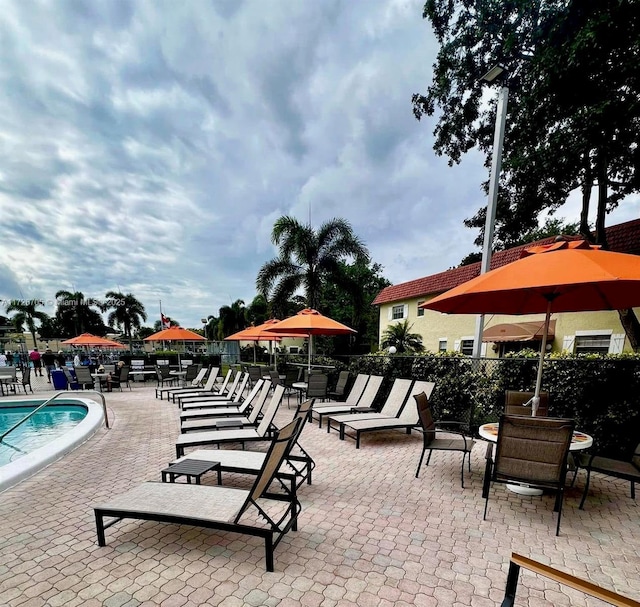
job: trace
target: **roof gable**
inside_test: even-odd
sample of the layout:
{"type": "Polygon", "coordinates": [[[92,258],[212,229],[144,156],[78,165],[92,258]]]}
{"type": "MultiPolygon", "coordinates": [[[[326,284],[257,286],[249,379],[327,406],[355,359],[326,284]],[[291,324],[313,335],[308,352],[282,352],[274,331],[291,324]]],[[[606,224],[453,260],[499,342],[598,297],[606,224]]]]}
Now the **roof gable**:
{"type": "MultiPolygon", "coordinates": [[[[373,301],[373,305],[378,305],[442,293],[474,278],[480,274],[480,261],[466,266],[455,268],[425,277],[387,287],[380,292],[373,301]]],[[[607,239],[610,251],[640,255],[640,219],[638,219],[606,228],[607,239]]],[[[491,260],[490,269],[495,269],[519,259],[522,250],[531,246],[548,244],[554,242],[556,236],[552,236],[533,243],[529,243],[494,253],[491,260]]]]}

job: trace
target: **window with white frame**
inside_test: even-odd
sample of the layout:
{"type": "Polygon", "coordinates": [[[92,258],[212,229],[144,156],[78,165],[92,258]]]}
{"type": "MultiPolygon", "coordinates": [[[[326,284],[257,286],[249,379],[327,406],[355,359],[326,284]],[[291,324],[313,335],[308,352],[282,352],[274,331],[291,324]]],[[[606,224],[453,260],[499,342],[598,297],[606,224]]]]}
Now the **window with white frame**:
{"type": "Polygon", "coordinates": [[[623,352],[625,334],[614,334],[612,330],[585,330],[583,331],[576,331],[575,335],[565,336],[563,340],[563,350],[580,354],[594,353],[605,354],[614,354],[623,352]]]}
{"type": "Polygon", "coordinates": [[[404,319],[408,317],[408,304],[397,304],[390,307],[388,311],[388,320],[391,321],[396,320],[400,320],[404,319]]]}
{"type": "Polygon", "coordinates": [[[440,338],[438,342],[438,351],[441,352],[446,352],[447,350],[447,338],[440,338]]]}
{"type": "Polygon", "coordinates": [[[425,300],[424,300],[417,302],[417,316],[419,317],[423,317],[425,312],[424,308],[420,308],[420,307],[424,302],[425,304],[425,300]]]}

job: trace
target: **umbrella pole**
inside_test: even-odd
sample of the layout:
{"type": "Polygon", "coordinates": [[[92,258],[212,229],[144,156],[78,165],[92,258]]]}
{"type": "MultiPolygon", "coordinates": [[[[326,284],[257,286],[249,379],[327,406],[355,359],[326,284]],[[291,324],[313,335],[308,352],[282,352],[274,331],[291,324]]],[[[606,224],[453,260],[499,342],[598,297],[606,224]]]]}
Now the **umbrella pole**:
{"type": "Polygon", "coordinates": [[[534,395],[532,402],[532,416],[536,416],[540,399],[539,396],[541,388],[544,356],[545,355],[547,340],[551,311],[552,300],[549,298],[547,307],[544,325],[541,346],[541,350],[534,395]]]}
{"type": "Polygon", "coordinates": [[[312,341],[312,334],[309,334],[308,353],[308,374],[310,374],[311,368],[311,361],[312,341]]]}

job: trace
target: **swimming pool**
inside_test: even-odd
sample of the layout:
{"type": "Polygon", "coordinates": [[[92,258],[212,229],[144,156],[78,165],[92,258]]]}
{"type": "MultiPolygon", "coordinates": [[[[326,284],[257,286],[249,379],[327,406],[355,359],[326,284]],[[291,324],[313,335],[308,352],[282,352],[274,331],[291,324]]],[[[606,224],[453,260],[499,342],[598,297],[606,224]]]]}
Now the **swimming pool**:
{"type": "MultiPolygon", "coordinates": [[[[18,428],[7,435],[0,444],[0,492],[26,478],[56,460],[76,447],[92,435],[101,425],[103,418],[103,408],[88,398],[66,398],[46,406],[18,428]]],[[[30,399],[0,401],[0,435],[26,416],[45,400],[30,399]]]]}

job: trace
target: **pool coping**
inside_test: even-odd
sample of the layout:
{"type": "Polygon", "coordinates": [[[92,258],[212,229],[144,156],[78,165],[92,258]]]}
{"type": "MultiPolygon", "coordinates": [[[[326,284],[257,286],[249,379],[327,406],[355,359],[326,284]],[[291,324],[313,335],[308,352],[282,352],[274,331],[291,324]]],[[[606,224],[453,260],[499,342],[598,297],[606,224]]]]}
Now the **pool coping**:
{"type": "MultiPolygon", "coordinates": [[[[103,409],[101,404],[87,397],[83,398],[71,396],[63,400],[68,404],[81,405],[87,407],[87,415],[72,429],[47,444],[16,460],[0,467],[0,493],[12,487],[33,475],[73,450],[90,438],[101,426],[104,420],[103,409]]],[[[13,405],[18,406],[23,402],[32,402],[39,399],[31,395],[27,398],[17,399],[5,402],[4,406],[13,405]]],[[[0,408],[4,405],[0,400],[0,408]]],[[[59,401],[55,404],[65,404],[59,401]]]]}

